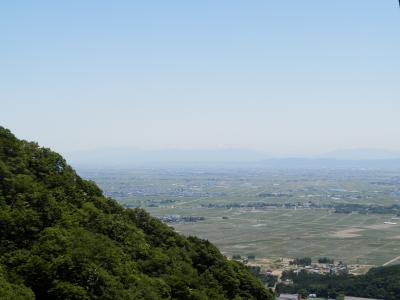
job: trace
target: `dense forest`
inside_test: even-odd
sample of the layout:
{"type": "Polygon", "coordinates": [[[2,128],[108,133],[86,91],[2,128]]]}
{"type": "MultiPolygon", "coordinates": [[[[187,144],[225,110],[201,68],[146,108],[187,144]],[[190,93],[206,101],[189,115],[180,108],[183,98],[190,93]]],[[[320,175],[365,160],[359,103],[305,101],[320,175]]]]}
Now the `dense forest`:
{"type": "Polygon", "coordinates": [[[112,199],[103,196],[102,191],[92,182],[81,179],[60,155],[31,142],[19,140],[8,130],[0,127],[0,299],[186,299],[274,299],[272,293],[242,265],[234,261],[229,261],[208,241],[192,237],[186,238],[140,209],[125,209],[112,199]]]}
{"type": "Polygon", "coordinates": [[[370,269],[366,275],[356,276],[348,274],[334,275],[326,275],[314,274],[303,271],[297,274],[292,271],[285,271],[282,275],[283,280],[289,279],[293,281],[293,285],[286,285],[282,283],[278,284],[277,291],[281,293],[296,293],[300,291],[305,291],[308,293],[316,293],[318,297],[334,298],[342,294],[350,296],[391,300],[396,300],[400,299],[400,265],[381,267],[370,269]]]}

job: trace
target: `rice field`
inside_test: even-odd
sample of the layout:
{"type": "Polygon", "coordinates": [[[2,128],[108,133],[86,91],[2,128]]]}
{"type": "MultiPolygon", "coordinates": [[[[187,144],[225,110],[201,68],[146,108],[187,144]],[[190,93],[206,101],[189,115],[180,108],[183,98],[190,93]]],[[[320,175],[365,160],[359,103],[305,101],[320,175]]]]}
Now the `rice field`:
{"type": "Polygon", "coordinates": [[[392,219],[396,214],[333,213],[331,209],[317,208],[282,208],[283,204],[291,203],[344,204],[351,204],[387,206],[400,204],[400,170],[284,170],[221,168],[153,168],[118,170],[102,170],[87,171],[82,173],[88,178],[96,181],[110,197],[114,197],[123,204],[132,207],[142,207],[156,217],[168,215],[195,216],[205,217],[204,221],[192,223],[179,223],[169,224],[185,235],[193,235],[210,240],[226,255],[255,255],[259,258],[289,258],[309,256],[313,258],[328,257],[351,264],[379,265],[400,263],[400,259],[394,259],[400,256],[400,225],[383,224],[386,222],[400,223],[400,219],[392,219]],[[251,202],[265,202],[280,208],[261,209],[245,208],[232,208],[228,209],[229,205],[236,205],[251,202]]]}
{"type": "MultiPolygon", "coordinates": [[[[204,222],[172,224],[178,231],[186,235],[195,235],[209,240],[218,246],[225,255],[255,255],[260,258],[299,257],[309,256],[315,259],[325,256],[351,264],[381,265],[400,255],[400,225],[388,225],[383,223],[391,219],[392,215],[335,214],[328,210],[316,209],[273,209],[269,210],[217,209],[203,209],[201,214],[207,218],[204,222]]],[[[178,213],[182,215],[193,215],[193,209],[179,209],[173,208],[170,213],[178,213]]],[[[164,210],[164,214],[169,212],[164,210]]]]}

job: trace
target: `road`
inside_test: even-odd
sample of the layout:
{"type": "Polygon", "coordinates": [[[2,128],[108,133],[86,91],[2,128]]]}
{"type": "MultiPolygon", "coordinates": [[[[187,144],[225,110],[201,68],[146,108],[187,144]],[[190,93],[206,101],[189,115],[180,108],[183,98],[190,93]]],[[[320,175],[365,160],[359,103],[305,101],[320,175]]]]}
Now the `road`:
{"type": "Polygon", "coordinates": [[[389,261],[383,264],[382,266],[386,266],[400,259],[400,256],[398,256],[389,261]]]}

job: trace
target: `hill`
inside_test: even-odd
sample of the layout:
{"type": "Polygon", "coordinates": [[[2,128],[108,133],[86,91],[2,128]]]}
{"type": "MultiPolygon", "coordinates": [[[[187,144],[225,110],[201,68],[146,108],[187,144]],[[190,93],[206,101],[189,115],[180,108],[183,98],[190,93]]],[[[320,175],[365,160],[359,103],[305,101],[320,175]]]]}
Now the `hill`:
{"type": "Polygon", "coordinates": [[[302,169],[335,169],[339,170],[348,169],[400,169],[400,156],[394,152],[353,150],[345,151],[337,151],[313,157],[286,157],[278,158],[258,151],[232,149],[210,150],[167,150],[151,151],[123,149],[102,149],[104,150],[79,151],[75,152],[65,153],[65,157],[67,157],[70,164],[79,170],[96,169],[125,169],[141,167],[145,166],[150,167],[203,167],[220,169],[237,168],[302,169]]]}
{"type": "Polygon", "coordinates": [[[8,130],[0,126],[0,299],[186,299],[274,299],[273,295],[241,264],[227,260],[210,242],[193,237],[186,238],[140,209],[125,209],[114,200],[103,196],[102,192],[94,183],[81,179],[59,154],[30,142],[19,140],[8,130]]]}
{"type": "Polygon", "coordinates": [[[234,149],[200,150],[179,150],[175,149],[163,150],[139,150],[124,148],[111,149],[101,149],[82,151],[71,152],[64,155],[68,160],[71,165],[81,167],[103,167],[111,168],[132,167],[145,164],[160,164],[164,165],[169,164],[186,164],[207,163],[212,164],[216,163],[223,164],[229,164],[233,162],[248,163],[271,158],[266,154],[252,150],[234,149]]]}
{"type": "Polygon", "coordinates": [[[291,279],[294,285],[286,285],[282,283],[278,284],[277,289],[278,293],[295,293],[302,290],[308,293],[314,293],[319,297],[334,298],[342,294],[349,296],[391,300],[396,300],[400,299],[400,265],[395,265],[391,266],[379,267],[370,269],[367,274],[357,276],[349,274],[333,275],[325,275],[308,273],[303,271],[297,274],[292,271],[284,271],[282,279],[291,279]]]}

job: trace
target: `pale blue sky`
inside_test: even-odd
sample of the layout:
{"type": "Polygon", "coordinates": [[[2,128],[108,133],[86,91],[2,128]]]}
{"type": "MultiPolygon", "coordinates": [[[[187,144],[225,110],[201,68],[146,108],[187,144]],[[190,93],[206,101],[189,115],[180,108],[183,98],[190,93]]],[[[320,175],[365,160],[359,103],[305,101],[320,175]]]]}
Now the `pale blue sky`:
{"type": "Polygon", "coordinates": [[[396,0],[224,1],[4,1],[0,6],[0,125],[10,128],[20,137],[38,142],[61,152],[102,148],[181,149],[247,148],[283,155],[311,154],[343,148],[382,148],[400,151],[400,10],[396,0]]]}

